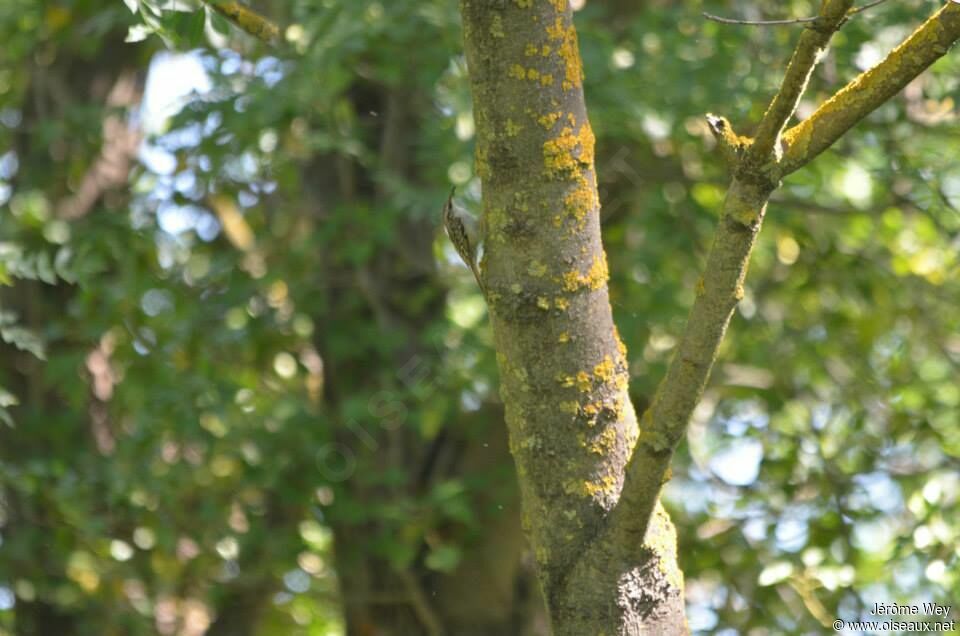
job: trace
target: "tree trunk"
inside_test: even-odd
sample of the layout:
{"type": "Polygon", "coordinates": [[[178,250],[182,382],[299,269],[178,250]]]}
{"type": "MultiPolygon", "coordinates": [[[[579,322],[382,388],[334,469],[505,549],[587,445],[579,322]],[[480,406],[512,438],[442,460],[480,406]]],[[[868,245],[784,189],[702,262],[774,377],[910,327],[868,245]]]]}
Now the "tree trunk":
{"type": "Polygon", "coordinates": [[[647,532],[587,563],[581,558],[602,527],[619,496],[626,465],[640,431],[628,394],[626,351],[615,328],[607,291],[607,264],[601,241],[592,134],[584,103],[581,65],[569,3],[541,1],[496,3],[464,0],[461,4],[478,133],[477,170],[484,183],[485,275],[511,446],[522,488],[525,524],[531,538],[554,632],[559,636],[593,634],[685,633],[682,576],[676,562],[675,532],[665,511],[659,510],[647,532]]]}
{"type": "Polygon", "coordinates": [[[601,245],[593,141],[581,87],[582,71],[570,6],[566,0],[461,0],[465,45],[472,86],[477,133],[477,171],[483,180],[485,254],[481,269],[493,325],[511,448],[520,480],[526,529],[532,543],[553,629],[558,636],[588,634],[682,634],[688,631],[684,615],[682,575],[677,565],[675,531],[659,500],[662,484],[669,479],[670,461],[704,388],[736,304],[741,298],[749,260],[770,196],[788,174],[807,163],[946,52],[960,36],[960,4],[951,3],[942,8],[882,62],[849,83],[805,121],[787,129],[812,72],[833,35],[856,11],[851,0],[822,0],[817,18],[803,29],[780,86],[751,139],[737,136],[724,118],[707,117],[733,175],[716,234],[688,321],[665,377],[639,424],[628,397],[626,353],[613,324],[607,290],[607,262],[601,245]]]}

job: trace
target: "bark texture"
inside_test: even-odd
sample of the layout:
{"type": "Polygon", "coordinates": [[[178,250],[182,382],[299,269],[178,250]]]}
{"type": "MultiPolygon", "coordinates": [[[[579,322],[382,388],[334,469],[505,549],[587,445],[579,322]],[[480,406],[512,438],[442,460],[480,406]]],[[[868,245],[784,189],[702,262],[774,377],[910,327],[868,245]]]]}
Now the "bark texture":
{"type": "Polygon", "coordinates": [[[484,186],[485,259],[482,264],[496,343],[512,455],[516,461],[525,509],[524,519],[532,544],[555,634],[685,633],[681,576],[675,560],[675,533],[667,515],[661,509],[645,538],[643,531],[628,544],[608,545],[600,560],[588,562],[582,557],[601,531],[619,497],[626,465],[640,431],[628,395],[626,352],[613,323],[607,288],[607,264],[601,241],[592,131],[587,116],[582,87],[582,70],[571,12],[566,2],[483,2],[467,0],[461,3],[477,125],[477,169],[484,186]]]}
{"type": "Polygon", "coordinates": [[[811,75],[834,33],[857,12],[851,0],[822,0],[817,18],[803,28],[780,87],[758,125],[756,138],[736,136],[726,119],[707,117],[733,174],[719,224],[684,332],[653,402],[638,422],[628,397],[626,352],[613,324],[607,290],[607,264],[601,243],[592,136],[581,87],[582,71],[570,9],[567,0],[461,0],[466,53],[472,83],[477,134],[477,171],[484,184],[485,257],[481,269],[495,337],[510,443],[520,480],[526,530],[531,541],[555,634],[685,634],[682,575],[677,566],[675,532],[658,499],[673,456],[707,383],[721,342],[742,292],[749,261],[770,197],[784,177],[816,156],[945,53],[960,36],[960,4],[948,3],[875,68],[853,80],[804,122],[787,129],[811,75]]]}

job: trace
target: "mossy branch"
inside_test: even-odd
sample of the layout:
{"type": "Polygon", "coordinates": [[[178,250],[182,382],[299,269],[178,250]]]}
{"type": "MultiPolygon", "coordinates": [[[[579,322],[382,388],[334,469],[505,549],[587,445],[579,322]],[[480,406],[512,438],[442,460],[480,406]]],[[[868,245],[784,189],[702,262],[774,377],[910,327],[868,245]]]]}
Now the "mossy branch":
{"type": "Polygon", "coordinates": [[[651,405],[641,418],[639,438],[627,469],[625,484],[608,529],[612,541],[629,544],[644,536],[663,484],[669,479],[669,470],[673,452],[685,435],[690,418],[704,391],[714,362],[737,303],[744,297],[744,283],[750,257],[773,185],[761,180],[743,181],[735,177],[727,193],[722,216],[709,253],[703,275],[696,285],[696,297],[677,348],[651,405]]]}
{"type": "Polygon", "coordinates": [[[960,37],[960,4],[951,1],[930,18],[882,61],[853,80],[823,104],[807,119],[785,132],[784,137],[786,149],[782,163],[783,174],[788,174],[803,166],[829,147],[848,130],[896,94],[923,71],[948,52],[960,37]]]}
{"type": "Polygon", "coordinates": [[[279,28],[274,23],[247,7],[237,2],[226,0],[203,0],[204,4],[224,17],[243,31],[267,44],[274,45],[279,38],[279,28]]]}
{"type": "Polygon", "coordinates": [[[768,162],[772,152],[779,150],[780,137],[789,120],[793,115],[806,88],[810,77],[832,36],[842,26],[854,0],[824,0],[819,14],[816,20],[808,24],[801,35],[796,48],[789,62],[779,90],[772,100],[759,125],[755,136],[755,140],[746,157],[747,163],[758,166],[768,162]]]}
{"type": "MultiPolygon", "coordinates": [[[[620,498],[609,519],[602,542],[635,543],[644,536],[670,468],[673,452],[686,433],[689,420],[709,380],[710,372],[735,307],[742,297],[749,260],[771,193],[777,188],[777,179],[770,179],[769,155],[804,88],[815,56],[802,52],[794,55],[782,90],[764,116],[764,123],[745,159],[740,161],[725,200],[723,212],[683,335],[649,410],[641,418],[639,438],[630,460],[620,498]],[[768,150],[756,149],[761,138],[768,150]],[[763,163],[752,163],[749,158],[766,159],[763,163]]],[[[808,162],[838,139],[848,129],[887,100],[941,56],[960,38],[960,4],[952,2],[935,14],[877,66],[861,75],[820,107],[813,116],[783,134],[785,151],[773,177],[780,177],[808,162]]],[[[848,13],[850,3],[824,0],[827,33],[833,33],[848,13]]],[[[713,117],[707,120],[718,139],[735,136],[725,119],[713,117]]],[[[829,35],[815,31],[819,36],[810,35],[798,48],[824,45],[829,35]]]]}
{"type": "Polygon", "coordinates": [[[725,117],[707,113],[705,117],[709,127],[717,142],[720,153],[731,172],[735,172],[737,167],[748,149],[753,143],[753,139],[736,133],[730,121],[725,117]]]}

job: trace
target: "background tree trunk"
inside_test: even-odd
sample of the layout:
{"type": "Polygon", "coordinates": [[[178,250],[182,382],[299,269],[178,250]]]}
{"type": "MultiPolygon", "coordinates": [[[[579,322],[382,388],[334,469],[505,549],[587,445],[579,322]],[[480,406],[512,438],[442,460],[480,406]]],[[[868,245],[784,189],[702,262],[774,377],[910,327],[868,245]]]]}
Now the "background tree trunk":
{"type": "MultiPolygon", "coordinates": [[[[337,569],[348,634],[362,636],[382,635],[533,636],[545,633],[543,605],[520,525],[519,501],[499,409],[487,406],[446,423],[435,438],[425,438],[408,418],[395,428],[378,423],[359,432],[354,422],[337,421],[336,442],[356,456],[360,466],[338,489],[328,520],[333,530],[337,569]],[[475,505],[482,534],[459,542],[465,551],[456,569],[445,573],[427,567],[425,545],[405,570],[399,569],[374,547],[392,527],[376,520],[358,521],[340,507],[404,500],[425,495],[437,482],[471,479],[481,475],[498,475],[496,493],[477,495],[475,505]],[[406,477],[402,483],[387,485],[379,483],[387,470],[406,477]]],[[[439,206],[428,215],[399,222],[393,244],[359,265],[327,264],[319,291],[326,309],[313,317],[316,324],[372,324],[405,344],[389,352],[360,348],[345,351],[334,341],[343,336],[337,330],[321,331],[315,341],[325,364],[324,411],[335,414],[344,412],[346,403],[358,395],[401,394],[420,382],[426,386],[442,380],[438,356],[428,343],[430,327],[443,318],[446,307],[445,291],[430,253],[439,217],[439,206]],[[394,369],[393,378],[370,372],[374,369],[394,369]],[[347,290],[329,282],[344,280],[354,282],[347,290]]],[[[399,86],[374,85],[359,78],[348,92],[352,108],[359,117],[377,114],[366,122],[367,146],[379,150],[375,168],[344,156],[318,157],[304,168],[314,199],[304,205],[323,224],[327,210],[346,205],[377,212],[389,208],[390,191],[383,185],[383,175],[421,188],[427,180],[416,160],[415,145],[427,108],[425,95],[401,86],[416,85],[411,77],[399,86]]]]}

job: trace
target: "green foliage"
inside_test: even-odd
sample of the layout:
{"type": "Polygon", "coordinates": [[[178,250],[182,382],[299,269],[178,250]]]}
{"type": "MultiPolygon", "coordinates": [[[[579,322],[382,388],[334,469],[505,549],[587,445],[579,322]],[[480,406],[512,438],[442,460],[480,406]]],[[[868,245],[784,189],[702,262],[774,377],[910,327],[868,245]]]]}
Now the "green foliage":
{"type": "MultiPolygon", "coordinates": [[[[475,205],[480,193],[472,162],[473,122],[455,3],[435,1],[259,3],[282,28],[286,44],[269,51],[197,2],[0,2],[0,149],[0,221],[0,420],[17,427],[0,429],[0,600],[13,593],[15,606],[0,605],[0,633],[13,633],[36,599],[52,604],[84,634],[154,634],[188,618],[209,623],[237,590],[260,589],[259,635],[341,633],[337,585],[357,553],[390,573],[409,568],[434,576],[457,571],[516,492],[502,462],[463,468],[460,460],[501,433],[492,350],[481,299],[436,226],[450,181],[475,205]],[[155,35],[205,68],[210,90],[183,98],[170,120],[158,122],[125,186],[102,196],[84,218],[67,222],[57,215],[57,202],[76,189],[103,146],[104,90],[124,70],[144,76],[157,45],[155,35]]],[[[954,600],[960,587],[956,537],[960,341],[957,239],[960,234],[960,162],[943,148],[957,146],[958,56],[952,55],[787,183],[771,205],[746,292],[666,498],[678,526],[693,628],[702,633],[816,633],[833,616],[855,617],[872,601],[954,600]]],[[[577,17],[595,133],[614,311],[629,352],[633,400],[642,408],[659,382],[692,298],[727,180],[702,116],[719,111],[746,133],[775,89],[797,28],[740,29],[701,20],[698,12],[775,11],[737,3],[588,3],[577,17]]],[[[845,26],[801,108],[803,114],[895,42],[932,2],[883,4],[845,26]]],[[[806,14],[810,3],[778,3],[773,17],[806,14]]]]}
{"type": "Polygon", "coordinates": [[[167,0],[160,2],[153,0],[124,0],[129,9],[140,17],[143,23],[131,25],[125,41],[133,43],[140,42],[152,35],[157,35],[171,48],[189,49],[205,45],[207,41],[205,30],[209,27],[219,33],[224,33],[226,29],[222,19],[210,8],[199,0],[167,0]]]}

